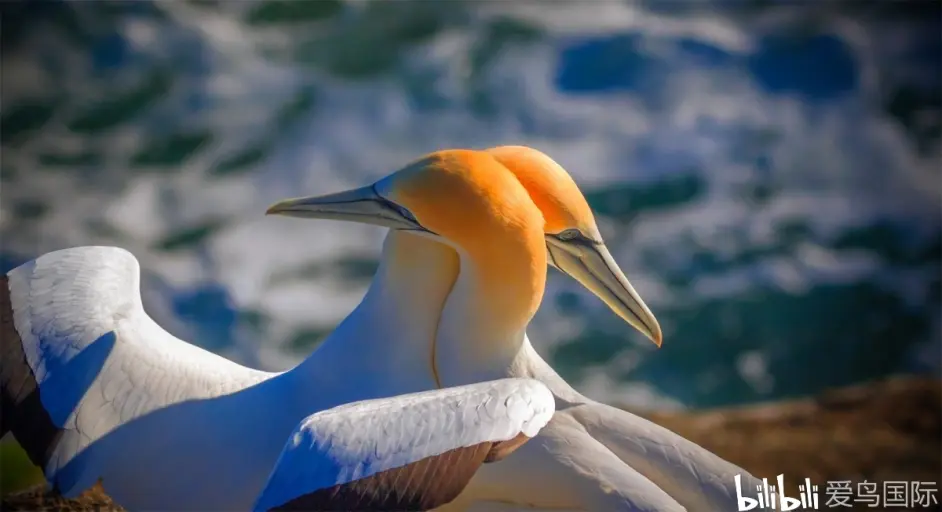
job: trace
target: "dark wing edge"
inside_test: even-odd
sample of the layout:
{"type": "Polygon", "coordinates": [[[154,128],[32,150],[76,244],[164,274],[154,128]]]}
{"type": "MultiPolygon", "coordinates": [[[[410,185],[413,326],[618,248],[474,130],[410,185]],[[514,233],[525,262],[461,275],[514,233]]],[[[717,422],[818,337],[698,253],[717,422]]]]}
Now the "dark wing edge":
{"type": "Polygon", "coordinates": [[[531,438],[522,433],[511,440],[500,442],[484,442],[472,446],[453,449],[436,456],[428,457],[401,467],[380,472],[365,478],[323,489],[301,496],[271,510],[280,511],[427,511],[451,502],[464,490],[482,464],[497,461],[507,456],[531,438]]]}

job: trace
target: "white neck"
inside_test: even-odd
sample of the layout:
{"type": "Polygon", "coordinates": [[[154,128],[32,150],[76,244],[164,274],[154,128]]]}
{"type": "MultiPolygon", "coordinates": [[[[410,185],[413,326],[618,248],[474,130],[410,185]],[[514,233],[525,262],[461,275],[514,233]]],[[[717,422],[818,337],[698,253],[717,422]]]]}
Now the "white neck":
{"type": "Polygon", "coordinates": [[[442,386],[454,386],[512,376],[514,364],[524,349],[526,323],[519,321],[507,321],[506,315],[502,315],[499,306],[495,306],[488,290],[481,285],[482,281],[477,266],[463,253],[461,259],[461,270],[455,285],[445,304],[436,336],[436,364],[442,386]]]}
{"type": "MultiPolygon", "coordinates": [[[[308,359],[291,372],[301,375],[318,371],[323,361],[329,361],[332,368],[326,368],[319,379],[329,378],[357,382],[351,392],[385,396],[435,388],[436,384],[432,369],[432,345],[442,308],[457,273],[457,257],[451,249],[436,242],[400,231],[390,231],[384,243],[381,264],[363,300],[352,313],[348,315],[308,359]],[[347,368],[356,373],[338,372],[336,368],[347,368]]],[[[342,383],[337,382],[333,389],[340,389],[342,383]]]]}

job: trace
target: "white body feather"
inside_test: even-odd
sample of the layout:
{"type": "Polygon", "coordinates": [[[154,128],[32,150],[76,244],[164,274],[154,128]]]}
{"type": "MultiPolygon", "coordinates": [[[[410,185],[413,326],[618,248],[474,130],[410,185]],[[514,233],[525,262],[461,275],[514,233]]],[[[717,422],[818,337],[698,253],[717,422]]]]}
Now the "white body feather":
{"type": "MultiPolygon", "coordinates": [[[[134,491],[160,492],[132,481],[145,472],[169,478],[177,469],[186,475],[186,465],[152,451],[172,448],[173,443],[153,434],[177,421],[206,420],[210,426],[212,418],[188,408],[147,421],[134,422],[172,404],[217,397],[247,388],[275,375],[248,369],[176,338],[162,329],[144,312],[139,293],[140,270],[136,259],[127,251],[111,247],[83,247],[48,253],[7,273],[15,325],[22,340],[23,349],[38,384],[42,402],[54,423],[65,431],[44,470],[47,477],[66,496],[76,495],[102,478],[115,490],[115,498],[135,504],[134,491]],[[114,442],[100,443],[106,435],[115,433],[114,442]],[[150,471],[139,466],[152,464],[150,471]]],[[[171,490],[168,494],[174,499],[182,498],[171,490]]]]}
{"type": "Polygon", "coordinates": [[[533,438],[550,419],[554,411],[554,398],[546,386],[532,379],[504,379],[484,383],[353,403],[317,413],[302,421],[290,438],[254,510],[266,510],[296,497],[301,492],[325,488],[363,478],[460,447],[472,446],[484,442],[510,440],[520,433],[533,438]]]}
{"type": "MultiPolygon", "coordinates": [[[[203,509],[246,508],[257,495],[289,432],[310,412],[354,401],[434,388],[426,361],[413,356],[431,336],[420,328],[424,311],[409,311],[410,304],[396,299],[409,290],[388,283],[381,269],[364,301],[301,367],[281,375],[250,370],[170,336],[152,321],[142,310],[138,288],[139,271],[135,258],[121,249],[85,247],[50,253],[9,273],[17,324],[30,364],[42,386],[43,402],[66,433],[45,473],[68,494],[76,494],[102,476],[113,497],[133,508],[170,508],[184,502],[203,509]],[[79,374],[96,365],[100,368],[82,395],[68,387],[89,378],[79,374]],[[348,385],[349,371],[359,372],[356,387],[348,385]],[[99,339],[113,331],[114,340],[99,339]],[[165,432],[180,434],[170,440],[165,432]]],[[[504,502],[535,508],[682,510],[735,509],[736,500],[733,476],[742,472],[744,489],[753,489],[757,481],[748,473],[666,429],[631,414],[587,399],[575,391],[544,362],[524,336],[523,347],[508,373],[460,366],[460,359],[446,372],[448,386],[508,377],[527,377],[543,381],[561,402],[560,409],[542,432],[505,460],[484,466],[450,509],[504,502]]],[[[402,280],[423,287],[421,273],[402,280]]]]}
{"type": "Polygon", "coordinates": [[[746,471],[667,429],[628,412],[589,399],[574,390],[539,356],[525,335],[523,346],[509,373],[512,377],[537,379],[547,385],[558,400],[557,412],[540,434],[504,460],[482,467],[458,499],[444,507],[443,511],[488,509],[486,503],[514,503],[525,509],[542,509],[666,511],[736,510],[737,504],[734,476],[741,473],[743,489],[755,489],[760,482],[746,471]]]}
{"type": "Polygon", "coordinates": [[[734,476],[742,473],[744,488],[755,489],[756,480],[749,473],[663,427],[627,412],[588,399],[570,386],[536,352],[524,330],[509,334],[493,332],[487,319],[474,315],[475,285],[479,278],[473,265],[463,266],[445,307],[436,337],[436,359],[442,386],[454,386],[508,377],[537,379],[547,385],[558,400],[557,412],[542,433],[506,459],[481,468],[459,498],[445,508],[459,510],[477,502],[509,502],[537,508],[555,507],[594,510],[678,511],[735,510],[737,505],[734,476]],[[482,354],[481,346],[486,344],[488,353],[482,354]]]}
{"type": "MultiPolygon", "coordinates": [[[[47,479],[68,497],[81,493],[101,478],[106,491],[120,504],[131,510],[246,510],[255,502],[292,430],[309,414],[352,401],[383,397],[422,389],[425,381],[404,379],[377,365],[388,345],[401,345],[387,322],[403,322],[365,301],[309,359],[288,373],[268,373],[247,368],[171,336],[144,312],[139,292],[140,270],[137,260],[127,250],[111,247],[80,247],[48,253],[7,273],[15,327],[22,340],[23,351],[39,387],[42,405],[63,434],[44,469],[47,479]],[[351,321],[358,314],[372,316],[372,323],[351,321]],[[373,348],[377,351],[369,359],[355,357],[373,348]],[[385,335],[371,346],[371,339],[381,332],[385,335]]],[[[386,433],[369,430],[382,425],[417,429],[424,424],[459,422],[463,438],[440,432],[434,438],[434,449],[459,447],[468,439],[496,439],[514,430],[538,428],[548,392],[538,384],[512,381],[496,385],[477,398],[489,404],[487,392],[514,398],[530,398],[535,407],[533,418],[510,406],[498,412],[472,407],[474,397],[444,393],[441,399],[467,405],[443,416],[429,415],[422,418],[385,418],[392,423],[360,423],[327,436],[337,442],[372,442],[398,452],[385,461],[398,464],[427,453],[408,451],[423,444],[410,443],[405,429],[399,444],[382,445],[386,433]]],[[[319,451],[288,450],[286,464],[302,469],[306,457],[311,457],[312,467],[322,467],[319,451]]],[[[341,423],[336,411],[313,416],[302,428],[328,429],[341,423]]],[[[435,410],[433,398],[406,406],[435,410]]],[[[353,415],[379,405],[362,405],[344,410],[353,415]]],[[[273,481],[280,494],[291,493],[291,486],[280,485],[280,478],[273,481]]],[[[401,356],[386,360],[390,368],[407,361],[401,356]]],[[[316,480],[304,481],[306,492],[316,480]]],[[[409,338],[408,328],[398,333],[409,338]]]]}

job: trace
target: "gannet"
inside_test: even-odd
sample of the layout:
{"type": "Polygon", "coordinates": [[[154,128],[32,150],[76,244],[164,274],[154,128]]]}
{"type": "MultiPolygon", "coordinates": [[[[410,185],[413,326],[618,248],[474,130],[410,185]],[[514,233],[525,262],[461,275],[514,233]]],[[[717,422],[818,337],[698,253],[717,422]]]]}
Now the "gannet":
{"type": "MultiPolygon", "coordinates": [[[[80,247],[46,254],[9,272],[0,285],[3,360],[0,368],[3,422],[1,435],[10,429],[52,484],[65,496],[74,496],[99,481],[116,502],[132,510],[248,510],[259,496],[290,432],[309,414],[353,402],[439,388],[428,374],[428,337],[410,342],[422,352],[408,354],[408,344],[415,333],[434,333],[440,312],[406,316],[398,306],[420,307],[446,297],[436,294],[431,280],[416,279],[407,284],[415,290],[394,302],[365,299],[358,309],[372,312],[371,331],[344,323],[307,359],[286,373],[271,373],[247,368],[178,339],[161,328],[144,312],[139,291],[140,269],[137,260],[125,250],[112,247],[80,247]],[[395,376],[381,369],[397,368],[395,376]]],[[[389,201],[370,201],[372,217],[390,219],[399,229],[431,234],[424,225],[436,230],[436,241],[454,237],[456,246],[482,236],[493,239],[492,261],[529,276],[532,260],[517,255],[515,246],[534,243],[531,238],[519,239],[517,226],[529,225],[538,213],[520,183],[501,166],[456,169],[427,159],[392,174],[372,188],[396,195],[405,207],[389,201]],[[479,223],[469,232],[464,218],[469,215],[479,223]],[[409,211],[424,219],[421,225],[409,211]]],[[[536,434],[524,427],[554,406],[553,395],[532,384],[518,389],[519,400],[468,402],[451,423],[431,406],[422,417],[411,414],[398,422],[402,436],[419,436],[405,443],[404,460],[422,463],[422,426],[446,428],[438,448],[459,449],[472,440],[509,441],[520,433],[536,434]],[[505,415],[514,428],[497,428],[492,420],[505,415]],[[482,431],[472,437],[446,435],[476,428],[482,431]]],[[[438,473],[427,472],[415,492],[433,493],[440,488],[429,481],[464,472],[473,459],[448,460],[456,464],[438,473]]],[[[350,443],[368,443],[380,431],[357,431],[359,423],[349,421],[350,443]]],[[[542,291],[542,281],[529,284],[526,316],[535,311],[542,291]]],[[[362,462],[333,469],[345,478],[363,479],[365,466],[362,462]]],[[[428,260],[427,276],[439,276],[455,262],[428,260]]],[[[409,247],[400,247],[400,261],[422,261],[409,247]]],[[[377,458],[400,447],[379,442],[374,451],[377,458]]],[[[519,308],[508,294],[489,305],[519,308]]],[[[370,289],[375,298],[389,292],[382,285],[370,289]]],[[[449,500],[442,496],[422,499],[440,504],[449,500]]],[[[488,457],[493,461],[510,452],[508,448],[488,457]]],[[[387,265],[380,271],[395,274],[396,269],[387,265]]]]}
{"type": "MultiPolygon", "coordinates": [[[[354,311],[342,324],[368,330],[382,297],[373,290],[383,290],[388,301],[408,294],[410,283],[421,283],[422,288],[445,300],[433,308],[435,300],[417,304],[402,299],[394,306],[402,318],[439,319],[433,336],[425,338],[430,358],[421,362],[437,388],[506,377],[532,377],[548,385],[557,400],[557,411],[547,427],[532,441],[501,462],[483,468],[449,509],[488,509],[509,504],[522,507],[583,510],[736,510],[735,475],[741,475],[743,488],[755,489],[757,482],[749,473],[674,433],[647,420],[583,396],[562,379],[533,349],[525,330],[543,295],[547,263],[570,275],[602,299],[616,313],[660,346],[662,334],[658,323],[609,254],[586,201],[569,174],[547,155],[526,146],[504,146],[483,151],[447,150],[431,154],[409,166],[449,168],[453,174],[474,173],[491,176],[493,181],[471,196],[438,195],[438,201],[468,205],[457,217],[442,218],[422,203],[413,203],[416,192],[387,179],[357,190],[281,201],[268,208],[270,214],[351,221],[392,228],[384,246],[384,260],[366,298],[372,306],[354,311]],[[523,187],[532,204],[525,215],[503,215],[495,205],[498,222],[484,229],[476,217],[481,203],[499,199],[503,194],[514,194],[523,187]],[[392,275],[381,270],[391,260],[399,271],[392,275]],[[462,235],[452,233],[456,224],[465,226],[462,235]],[[439,241],[437,246],[420,237],[439,241]],[[415,259],[411,266],[405,254],[415,259]]],[[[407,377],[392,364],[378,370],[390,373],[376,379],[420,381],[413,363],[407,377]]],[[[412,336],[409,354],[419,350],[412,336]]]]}

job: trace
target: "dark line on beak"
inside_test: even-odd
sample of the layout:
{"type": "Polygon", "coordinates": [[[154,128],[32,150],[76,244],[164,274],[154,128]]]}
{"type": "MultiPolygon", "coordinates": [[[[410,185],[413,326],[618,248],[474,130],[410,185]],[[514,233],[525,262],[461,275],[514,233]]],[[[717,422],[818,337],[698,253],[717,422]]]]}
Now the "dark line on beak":
{"type": "Polygon", "coordinates": [[[550,260],[554,267],[558,269],[562,270],[559,266],[554,255],[550,246],[547,246],[547,253],[549,254],[550,260]]]}

